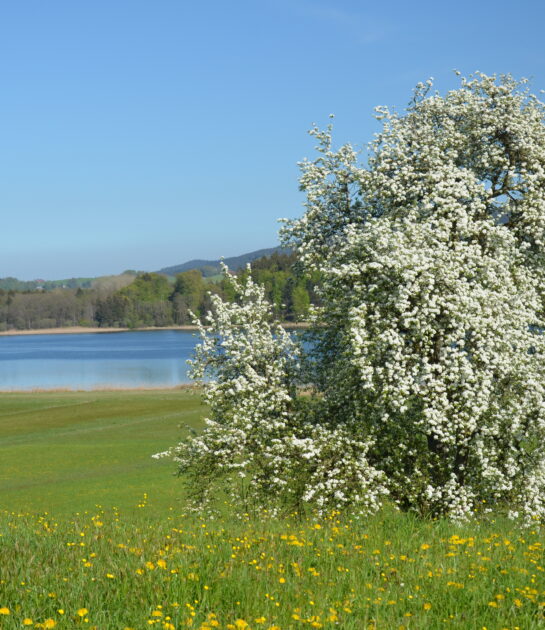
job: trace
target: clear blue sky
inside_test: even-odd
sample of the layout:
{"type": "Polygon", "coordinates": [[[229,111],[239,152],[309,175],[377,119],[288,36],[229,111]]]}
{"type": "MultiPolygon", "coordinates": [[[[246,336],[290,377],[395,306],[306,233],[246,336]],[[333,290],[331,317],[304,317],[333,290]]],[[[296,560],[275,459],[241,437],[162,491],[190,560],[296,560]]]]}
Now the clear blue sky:
{"type": "Polygon", "coordinates": [[[300,215],[302,198],[297,188],[297,160],[312,156],[313,143],[306,133],[312,123],[327,124],[329,113],[336,113],[336,139],[365,146],[377,128],[372,116],[374,105],[404,106],[415,83],[433,76],[439,89],[455,86],[454,67],[467,74],[475,70],[531,77],[535,91],[545,87],[545,4],[542,0],[430,2],[399,0],[387,2],[315,0],[211,0],[201,3],[179,0],[96,0],[90,1],[28,0],[2,3],[0,10],[0,276],[47,279],[117,273],[127,268],[152,270],[191,259],[229,256],[277,244],[277,218],[300,215]]]}

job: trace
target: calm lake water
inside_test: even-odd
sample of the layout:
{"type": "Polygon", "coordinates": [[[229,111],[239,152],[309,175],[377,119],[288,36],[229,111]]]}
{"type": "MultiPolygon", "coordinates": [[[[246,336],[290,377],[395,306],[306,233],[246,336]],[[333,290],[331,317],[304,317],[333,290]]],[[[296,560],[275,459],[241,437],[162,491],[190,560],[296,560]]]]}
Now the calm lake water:
{"type": "Polygon", "coordinates": [[[102,387],[147,387],[174,386],[189,382],[186,360],[190,358],[198,339],[193,332],[173,330],[155,331],[14,336],[0,336],[0,391],[62,388],[77,389],[90,389],[102,387]]]}

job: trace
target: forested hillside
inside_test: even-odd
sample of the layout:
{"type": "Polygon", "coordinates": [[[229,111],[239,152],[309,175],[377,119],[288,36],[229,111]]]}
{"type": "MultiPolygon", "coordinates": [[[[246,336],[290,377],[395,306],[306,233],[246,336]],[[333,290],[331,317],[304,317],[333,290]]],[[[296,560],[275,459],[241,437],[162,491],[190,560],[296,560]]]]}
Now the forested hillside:
{"type": "MultiPolygon", "coordinates": [[[[229,300],[236,299],[228,285],[220,279],[206,278],[196,269],[179,273],[173,278],[162,274],[144,272],[136,275],[124,274],[99,283],[92,284],[89,288],[57,288],[47,291],[40,289],[21,291],[0,289],[0,330],[18,329],[23,330],[72,326],[129,327],[183,325],[191,323],[190,311],[201,316],[209,307],[209,292],[216,293],[229,300]]],[[[317,300],[315,290],[317,279],[297,274],[295,254],[277,252],[254,261],[251,272],[254,279],[265,287],[277,318],[286,321],[302,321],[307,315],[309,306],[317,300]]],[[[243,269],[239,274],[248,273],[243,269]]]]}
{"type": "MultiPolygon", "coordinates": [[[[195,259],[184,263],[160,269],[157,273],[174,276],[182,272],[196,269],[200,271],[204,277],[210,277],[219,274],[221,270],[221,260],[209,260],[195,259]]],[[[280,247],[274,247],[254,251],[241,255],[223,259],[223,262],[232,270],[238,270],[243,268],[249,263],[253,263],[255,260],[270,256],[275,253],[288,254],[290,250],[280,247]]]]}

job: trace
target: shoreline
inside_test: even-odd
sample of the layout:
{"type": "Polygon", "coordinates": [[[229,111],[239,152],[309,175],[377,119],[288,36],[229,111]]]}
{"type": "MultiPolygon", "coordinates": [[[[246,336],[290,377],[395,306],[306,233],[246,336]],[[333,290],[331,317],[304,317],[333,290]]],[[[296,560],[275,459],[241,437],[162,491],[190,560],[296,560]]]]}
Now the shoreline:
{"type": "Polygon", "coordinates": [[[184,325],[180,326],[156,327],[129,328],[123,327],[85,327],[81,326],[54,328],[35,329],[23,330],[12,329],[0,332],[0,336],[33,335],[56,334],[79,334],[90,333],[88,334],[103,333],[144,331],[165,330],[173,330],[194,331],[198,328],[193,325],[184,325]]]}
{"type": "Polygon", "coordinates": [[[177,385],[153,386],[148,387],[144,386],[129,387],[117,386],[100,386],[87,389],[61,387],[21,389],[0,389],[0,395],[5,394],[34,394],[73,393],[90,394],[100,392],[110,392],[115,393],[130,392],[135,393],[139,392],[192,391],[198,392],[201,388],[200,385],[192,383],[182,383],[177,385]]]}
{"type": "MultiPolygon", "coordinates": [[[[198,327],[194,325],[180,325],[178,326],[152,327],[130,328],[121,327],[117,328],[113,327],[87,327],[79,326],[56,328],[22,330],[12,329],[5,331],[0,331],[0,336],[38,335],[65,334],[86,334],[125,332],[153,331],[164,330],[197,331],[198,327]]],[[[308,324],[301,322],[282,322],[283,328],[307,328],[308,324]]]]}

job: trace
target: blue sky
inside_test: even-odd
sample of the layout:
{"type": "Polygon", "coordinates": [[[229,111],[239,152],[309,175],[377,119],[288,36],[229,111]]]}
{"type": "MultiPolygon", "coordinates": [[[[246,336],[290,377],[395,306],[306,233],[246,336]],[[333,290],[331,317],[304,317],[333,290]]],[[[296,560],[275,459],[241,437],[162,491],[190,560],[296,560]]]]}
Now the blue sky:
{"type": "Polygon", "coordinates": [[[416,83],[433,75],[441,91],[457,84],[452,70],[510,73],[531,78],[534,91],[545,88],[544,2],[537,0],[506,1],[412,2],[392,0],[388,3],[322,0],[189,1],[177,0],[94,0],[90,2],[26,0],[2,3],[0,10],[0,277],[11,275],[24,279],[103,275],[131,268],[152,270],[192,259],[235,255],[277,243],[278,217],[296,217],[303,211],[297,185],[297,161],[312,155],[313,142],[306,132],[313,122],[326,125],[329,113],[335,113],[335,140],[365,146],[378,128],[372,116],[375,105],[405,106],[416,83]]]}

